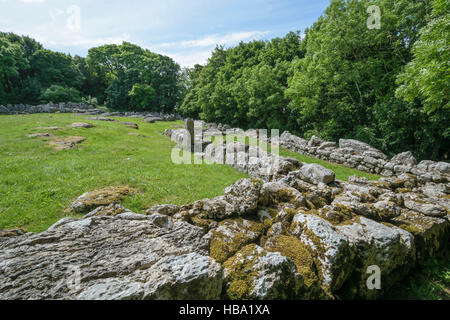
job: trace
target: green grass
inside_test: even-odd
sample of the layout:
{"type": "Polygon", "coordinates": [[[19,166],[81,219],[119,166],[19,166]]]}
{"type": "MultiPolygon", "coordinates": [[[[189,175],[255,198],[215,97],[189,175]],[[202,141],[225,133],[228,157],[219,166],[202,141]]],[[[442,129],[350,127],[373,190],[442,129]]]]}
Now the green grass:
{"type": "Polygon", "coordinates": [[[36,115],[0,116],[0,229],[20,227],[33,232],[43,231],[67,214],[63,212],[77,197],[86,192],[107,186],[127,185],[137,189],[141,192],[124,200],[123,204],[129,209],[140,212],[153,205],[163,203],[184,204],[223,194],[223,189],[240,178],[248,176],[226,165],[174,165],[171,160],[171,151],[174,144],[162,132],[174,122],[149,124],[139,119],[124,118],[120,120],[139,123],[140,131],[128,128],[120,123],[86,120],[87,117],[64,114],[34,114],[36,115]],[[82,136],[88,139],[77,147],[70,150],[58,151],[47,145],[50,138],[29,139],[26,135],[35,132],[43,132],[34,128],[50,126],[66,127],[64,131],[47,131],[56,136],[82,136]],[[67,126],[74,122],[88,122],[96,126],[89,129],[69,129],[67,126]],[[145,137],[129,136],[129,132],[138,132],[145,137]]]}
{"type": "MultiPolygon", "coordinates": [[[[44,231],[51,225],[66,215],[65,211],[75,199],[83,193],[108,186],[127,185],[137,189],[140,193],[127,197],[122,204],[135,212],[141,213],[153,205],[162,203],[185,204],[223,194],[224,188],[246,175],[226,165],[174,165],[171,160],[171,152],[174,145],[162,132],[171,125],[183,122],[161,122],[154,124],[149,124],[140,119],[128,118],[115,118],[123,121],[139,123],[140,128],[139,132],[119,123],[86,120],[87,117],[68,114],[36,114],[32,115],[0,116],[0,230],[19,227],[32,232],[44,231]],[[58,131],[46,131],[54,136],[82,136],[88,139],[72,150],[57,151],[48,145],[49,138],[27,138],[27,134],[45,131],[36,127],[58,126],[66,129],[58,131]],[[74,122],[88,122],[96,126],[89,129],[71,129],[67,126],[74,122]],[[131,132],[138,132],[143,136],[130,136],[131,132]]],[[[281,155],[294,157],[302,161],[319,163],[335,171],[339,179],[345,180],[351,175],[365,176],[376,180],[375,176],[285,150],[281,150],[281,155]]]]}
{"type": "Polygon", "coordinates": [[[405,279],[394,286],[384,298],[387,300],[450,300],[450,255],[448,252],[443,256],[438,258],[430,259],[421,265],[405,279]]]}

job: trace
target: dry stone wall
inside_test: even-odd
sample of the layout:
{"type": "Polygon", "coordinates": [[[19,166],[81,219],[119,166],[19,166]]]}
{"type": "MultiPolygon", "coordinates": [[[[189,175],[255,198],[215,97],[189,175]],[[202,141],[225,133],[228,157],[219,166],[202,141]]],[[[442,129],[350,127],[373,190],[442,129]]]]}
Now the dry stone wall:
{"type": "Polygon", "coordinates": [[[314,157],[340,164],[363,171],[378,174],[385,176],[393,176],[405,173],[413,174],[425,182],[440,182],[443,178],[443,174],[450,174],[450,164],[445,162],[435,162],[426,160],[417,164],[417,161],[410,151],[400,153],[389,160],[387,156],[380,151],[365,143],[356,140],[346,139],[341,139],[338,146],[333,142],[324,141],[314,136],[308,141],[292,134],[286,131],[280,137],[280,145],[287,149],[314,157]]]}
{"type": "Polygon", "coordinates": [[[60,103],[56,104],[52,103],[37,105],[24,105],[24,104],[0,106],[0,114],[7,114],[11,115],[18,114],[52,113],[73,113],[83,115],[96,115],[104,117],[118,116],[121,117],[140,118],[145,119],[147,122],[152,123],[159,121],[169,121],[182,120],[181,116],[177,114],[168,114],[153,112],[105,112],[94,107],[83,103],[60,103]]]}

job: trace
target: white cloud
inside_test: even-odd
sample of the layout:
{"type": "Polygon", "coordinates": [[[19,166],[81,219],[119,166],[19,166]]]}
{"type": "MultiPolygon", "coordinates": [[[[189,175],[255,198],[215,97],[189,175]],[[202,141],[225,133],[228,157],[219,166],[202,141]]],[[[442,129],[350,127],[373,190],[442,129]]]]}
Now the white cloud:
{"type": "Polygon", "coordinates": [[[199,47],[209,47],[217,45],[231,45],[239,43],[241,41],[246,41],[254,39],[259,39],[268,34],[268,31],[245,31],[241,32],[234,32],[221,35],[218,34],[208,35],[202,38],[193,40],[179,42],[175,42],[163,43],[158,46],[165,47],[170,47],[179,46],[184,48],[199,47]]]}
{"type": "Polygon", "coordinates": [[[209,50],[204,50],[206,51],[196,51],[191,53],[173,54],[168,53],[167,56],[171,57],[171,58],[183,67],[192,67],[196,64],[200,64],[204,65],[211,56],[213,51],[209,50]]]}
{"type": "Polygon", "coordinates": [[[183,67],[192,67],[196,64],[205,64],[210,57],[216,45],[232,46],[237,44],[242,41],[259,40],[271,32],[265,31],[242,31],[240,32],[232,32],[224,34],[211,34],[197,39],[177,42],[167,42],[153,45],[153,48],[148,48],[152,51],[167,55],[173,59],[183,67]]]}

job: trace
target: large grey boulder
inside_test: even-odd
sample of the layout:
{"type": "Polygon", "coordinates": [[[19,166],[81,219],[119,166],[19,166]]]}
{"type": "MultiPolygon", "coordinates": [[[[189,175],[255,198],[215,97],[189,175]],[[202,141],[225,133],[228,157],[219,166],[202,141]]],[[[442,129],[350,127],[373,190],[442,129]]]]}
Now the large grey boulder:
{"type": "Polygon", "coordinates": [[[370,151],[373,158],[387,159],[387,156],[384,154],[379,150],[373,147],[366,143],[357,140],[351,139],[341,139],[340,138],[339,143],[340,148],[348,148],[357,151],[357,152],[362,154],[368,151],[370,151]]]}
{"type": "Polygon", "coordinates": [[[391,162],[397,162],[403,164],[403,165],[412,166],[417,164],[417,160],[416,159],[413,155],[411,151],[406,151],[408,152],[405,152],[398,154],[391,159],[391,162]]]}
{"type": "Polygon", "coordinates": [[[225,189],[225,199],[231,206],[232,211],[237,214],[241,216],[254,211],[257,209],[259,199],[260,195],[260,191],[263,184],[262,181],[253,179],[242,179],[225,189]]]}
{"type": "Polygon", "coordinates": [[[415,245],[413,235],[402,229],[385,225],[363,217],[360,217],[353,222],[342,225],[336,227],[337,231],[345,236],[349,240],[350,249],[355,257],[353,272],[351,276],[351,288],[346,288],[352,291],[357,292],[357,296],[371,299],[379,297],[399,278],[406,275],[415,258],[415,245]],[[368,288],[367,281],[369,276],[368,271],[370,266],[377,266],[381,271],[381,282],[382,288],[379,290],[372,290],[368,288]]]}
{"type": "Polygon", "coordinates": [[[333,171],[326,168],[320,165],[316,164],[304,164],[299,170],[301,177],[306,181],[315,184],[323,183],[327,184],[332,183],[335,179],[335,174],[333,171]]]}
{"type": "Polygon", "coordinates": [[[257,300],[280,299],[292,299],[297,297],[297,294],[303,286],[303,279],[296,271],[296,267],[293,261],[283,256],[277,252],[269,252],[257,245],[252,244],[243,248],[232,257],[224,263],[225,291],[228,298],[237,299],[252,299],[257,300]]]}
{"type": "Polygon", "coordinates": [[[208,240],[201,229],[181,221],[174,221],[170,217],[157,214],[146,216],[128,213],[111,216],[97,216],[79,220],[67,219],[44,232],[39,234],[28,233],[17,237],[0,238],[0,299],[219,299],[222,287],[222,273],[220,265],[208,256],[208,240]]]}
{"type": "Polygon", "coordinates": [[[311,248],[311,251],[316,253],[316,259],[318,259],[322,277],[321,281],[324,286],[333,292],[339,289],[347,279],[351,273],[353,266],[353,255],[349,248],[349,243],[346,237],[336,231],[335,227],[330,223],[319,217],[312,214],[306,214],[298,213],[293,220],[291,233],[298,238],[304,243],[311,248]]]}

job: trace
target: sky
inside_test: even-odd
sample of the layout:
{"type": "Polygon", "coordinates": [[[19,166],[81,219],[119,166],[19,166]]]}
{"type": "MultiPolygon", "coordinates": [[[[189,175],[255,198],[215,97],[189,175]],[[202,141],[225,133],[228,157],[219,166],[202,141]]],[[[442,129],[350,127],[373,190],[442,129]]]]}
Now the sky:
{"type": "Polygon", "coordinates": [[[205,64],[216,44],[231,47],[242,41],[261,40],[269,40],[275,37],[281,37],[290,31],[303,31],[314,23],[327,7],[331,0],[0,0],[0,31],[27,35],[37,40],[49,49],[74,55],[86,56],[89,48],[106,44],[119,44],[126,40],[160,54],[168,55],[183,67],[191,67],[195,64],[205,64]]]}

